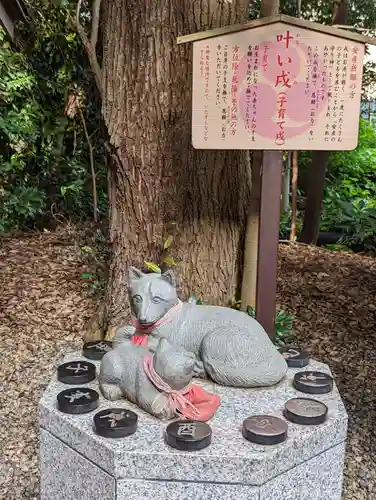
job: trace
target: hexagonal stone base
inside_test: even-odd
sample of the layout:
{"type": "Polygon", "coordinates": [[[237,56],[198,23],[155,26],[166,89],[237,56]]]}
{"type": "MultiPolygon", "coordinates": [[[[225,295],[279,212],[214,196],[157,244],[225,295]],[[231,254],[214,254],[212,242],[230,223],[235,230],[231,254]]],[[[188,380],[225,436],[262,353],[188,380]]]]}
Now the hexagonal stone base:
{"type": "MultiPolygon", "coordinates": [[[[318,500],[341,500],[343,465],[347,427],[347,416],[336,386],[330,394],[312,396],[329,407],[328,421],[318,426],[302,426],[288,422],[289,436],[284,443],[272,446],[264,446],[251,443],[244,439],[241,432],[243,420],[252,415],[268,414],[283,418],[282,413],[286,401],[294,397],[311,397],[294,390],[291,380],[297,371],[314,370],[331,373],[326,365],[312,361],[303,369],[290,369],[282,383],[270,388],[245,390],[221,387],[209,381],[199,382],[209,391],[221,395],[221,406],[210,423],[213,431],[212,445],[200,451],[183,453],[165,445],[163,436],[166,425],[124,400],[112,404],[101,397],[98,410],[85,415],[70,415],[59,412],[56,407],[56,395],[69,386],[54,380],[45,391],[40,406],[41,447],[40,451],[41,473],[41,500],[149,500],[200,500],[204,498],[211,500],[318,500]],[[126,438],[110,439],[97,436],[93,430],[93,414],[111,406],[129,408],[139,415],[139,428],[135,434],[126,438]]],[[[83,359],[81,354],[70,354],[64,361],[83,359]]],[[[99,391],[97,381],[84,385],[99,391]]]]}

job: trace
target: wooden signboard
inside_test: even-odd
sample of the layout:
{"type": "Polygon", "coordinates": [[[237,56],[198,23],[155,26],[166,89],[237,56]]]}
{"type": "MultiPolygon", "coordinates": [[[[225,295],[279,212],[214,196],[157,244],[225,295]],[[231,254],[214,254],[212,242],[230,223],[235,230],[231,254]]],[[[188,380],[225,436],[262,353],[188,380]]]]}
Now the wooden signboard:
{"type": "Polygon", "coordinates": [[[270,24],[194,41],[193,48],[193,95],[192,140],[193,146],[198,149],[265,150],[353,150],[357,145],[364,48],[364,43],[282,22],[270,24]]]}
{"type": "Polygon", "coordinates": [[[353,150],[357,145],[363,63],[365,43],[375,44],[376,40],[359,34],[283,15],[260,19],[241,25],[219,28],[209,31],[178,37],[177,43],[193,42],[192,144],[196,149],[231,150],[263,150],[259,239],[257,271],[256,318],[273,338],[275,327],[277,264],[282,166],[282,150],[353,150]]]}

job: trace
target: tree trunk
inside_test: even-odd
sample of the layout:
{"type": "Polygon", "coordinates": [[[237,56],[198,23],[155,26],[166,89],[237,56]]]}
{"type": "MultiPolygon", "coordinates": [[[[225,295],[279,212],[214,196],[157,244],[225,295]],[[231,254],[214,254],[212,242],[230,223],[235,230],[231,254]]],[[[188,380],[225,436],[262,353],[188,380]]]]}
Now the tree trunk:
{"type": "Polygon", "coordinates": [[[291,156],[292,156],[291,152],[288,152],[286,162],[284,168],[282,185],[281,202],[281,213],[285,213],[288,211],[290,202],[290,195],[291,173],[291,156]]]}
{"type": "Polygon", "coordinates": [[[112,255],[106,298],[107,328],[128,322],[127,291],[127,271],[130,265],[143,266],[143,261],[158,261],[163,240],[169,233],[168,227],[174,224],[176,234],[170,253],[178,263],[176,267],[181,298],[186,299],[191,292],[210,304],[224,304],[235,292],[240,279],[246,216],[250,195],[250,165],[248,152],[214,151],[195,151],[191,145],[192,66],[192,44],[176,45],[177,36],[247,20],[248,0],[235,0],[231,3],[212,0],[162,2],[158,0],[109,0],[104,4],[103,113],[111,144],[116,149],[117,165],[114,174],[117,182],[110,199],[110,239],[112,255]]]}
{"type": "Polygon", "coordinates": [[[324,193],[324,189],[327,165],[328,165],[329,153],[328,151],[313,151],[310,169],[308,175],[306,193],[306,205],[302,230],[300,234],[299,241],[309,244],[316,244],[320,226],[320,218],[322,202],[324,193]]]}
{"type": "Polygon", "coordinates": [[[250,197],[251,197],[246,226],[244,254],[243,272],[241,294],[241,306],[242,310],[246,311],[247,307],[256,307],[257,275],[258,250],[259,242],[260,207],[261,203],[261,174],[263,151],[254,151],[252,165],[252,183],[250,197]]]}
{"type": "Polygon", "coordinates": [[[297,194],[298,172],[298,151],[292,151],[292,172],[291,195],[291,225],[289,241],[295,241],[296,233],[297,211],[297,194]]]}

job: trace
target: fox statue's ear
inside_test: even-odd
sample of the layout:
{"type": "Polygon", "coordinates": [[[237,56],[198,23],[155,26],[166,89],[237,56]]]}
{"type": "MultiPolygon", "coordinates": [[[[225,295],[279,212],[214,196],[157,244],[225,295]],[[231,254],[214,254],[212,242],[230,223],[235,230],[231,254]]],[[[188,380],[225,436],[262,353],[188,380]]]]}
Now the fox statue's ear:
{"type": "Polygon", "coordinates": [[[161,278],[167,281],[172,287],[176,287],[176,283],[175,276],[172,270],[168,270],[161,275],[161,278]]]}
{"type": "Polygon", "coordinates": [[[136,268],[132,266],[131,266],[129,270],[129,279],[130,281],[135,280],[137,280],[143,277],[144,275],[144,273],[136,268]]]}
{"type": "Polygon", "coordinates": [[[167,339],[163,338],[161,338],[158,343],[158,345],[156,349],[156,351],[160,352],[164,352],[170,350],[171,346],[171,345],[167,339]]]}

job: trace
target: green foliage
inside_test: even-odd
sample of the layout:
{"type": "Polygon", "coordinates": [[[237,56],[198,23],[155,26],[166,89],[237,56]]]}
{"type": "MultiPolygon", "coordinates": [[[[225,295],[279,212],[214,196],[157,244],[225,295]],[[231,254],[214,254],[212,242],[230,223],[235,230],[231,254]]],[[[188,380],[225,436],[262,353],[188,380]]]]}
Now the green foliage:
{"type": "MultiPolygon", "coordinates": [[[[335,3],[335,0],[323,2],[322,0],[301,0],[301,12],[298,16],[297,8],[298,2],[295,0],[281,0],[280,5],[280,13],[296,17],[326,25],[331,25],[335,3]]],[[[375,36],[376,32],[376,2],[373,0],[347,0],[346,2],[348,9],[348,20],[347,24],[354,27],[365,28],[369,30],[371,35],[375,36]]],[[[369,63],[365,63],[362,87],[363,95],[365,96],[370,85],[376,81],[376,65],[369,63]]],[[[256,19],[260,17],[260,10],[261,0],[255,0],[250,2],[249,15],[249,19],[256,19]]]]}
{"type": "Polygon", "coordinates": [[[321,224],[321,230],[339,232],[346,234],[340,243],[345,245],[354,250],[363,250],[375,252],[376,248],[376,228],[375,224],[376,202],[376,129],[368,122],[361,117],[359,129],[359,140],[358,147],[352,151],[342,151],[331,153],[329,160],[328,175],[325,191],[321,224]]]}
{"type": "Polygon", "coordinates": [[[94,232],[90,232],[90,236],[85,235],[81,235],[82,239],[79,248],[79,256],[83,264],[92,271],[82,273],[81,277],[87,284],[90,291],[100,296],[104,294],[107,276],[107,263],[109,255],[106,237],[98,227],[94,232]]]}
{"type": "Polygon", "coordinates": [[[188,303],[197,304],[195,305],[200,305],[202,304],[201,300],[196,297],[197,296],[191,295],[188,300],[188,303]]]}
{"type": "Polygon", "coordinates": [[[351,202],[339,200],[337,204],[333,206],[332,210],[327,210],[324,216],[324,223],[332,231],[340,232],[344,234],[340,241],[340,243],[350,248],[358,251],[363,250],[367,252],[376,253],[376,203],[372,206],[365,200],[359,198],[351,202]]]}
{"type": "MultiPolygon", "coordinates": [[[[276,314],[275,323],[275,337],[276,335],[275,343],[278,345],[285,345],[290,342],[293,336],[293,323],[295,318],[287,313],[283,310],[278,310],[276,314]]],[[[241,310],[241,301],[236,299],[237,298],[232,298],[229,303],[229,307],[237,310],[241,310]]],[[[256,308],[249,306],[246,308],[246,312],[250,317],[256,318],[256,308]]]]}
{"type": "MultiPolygon", "coordinates": [[[[275,323],[275,332],[276,336],[275,343],[278,345],[285,345],[290,342],[293,336],[293,324],[295,317],[290,315],[283,310],[278,310],[276,314],[275,323]]],[[[229,301],[228,307],[240,311],[242,302],[234,297],[229,301]]],[[[254,307],[248,306],[246,310],[246,313],[253,318],[256,318],[256,310],[254,307]]],[[[188,300],[189,303],[197,304],[198,305],[202,304],[201,300],[196,297],[195,295],[191,295],[188,300]]]]}
{"type": "Polygon", "coordinates": [[[339,251],[352,253],[352,251],[350,248],[343,244],[337,243],[339,244],[329,244],[324,247],[328,249],[328,250],[335,251],[339,251]]]}
{"type": "Polygon", "coordinates": [[[94,293],[99,295],[103,295],[105,288],[105,282],[102,278],[102,277],[96,274],[88,273],[82,273],[81,278],[87,282],[89,290],[94,293]]]}
{"type": "MultiPolygon", "coordinates": [[[[376,26],[376,5],[374,0],[347,0],[348,12],[348,25],[365,28],[374,30],[376,26]]],[[[327,25],[332,24],[332,20],[334,5],[334,1],[323,2],[322,0],[302,0],[300,18],[327,25]]],[[[298,3],[294,0],[281,0],[280,5],[280,12],[287,15],[298,17],[297,7],[298,3]]],[[[260,10],[261,0],[256,0],[250,3],[249,18],[254,19],[260,17],[260,10]]]]}
{"type": "MultiPolygon", "coordinates": [[[[289,315],[283,310],[279,310],[276,314],[275,323],[275,343],[278,345],[285,345],[291,341],[293,334],[293,322],[295,318],[289,315]]],[[[256,308],[248,306],[246,311],[249,316],[256,318],[256,308]]]]}
{"type": "Polygon", "coordinates": [[[291,341],[293,334],[293,323],[295,318],[283,310],[278,310],[276,316],[275,322],[276,336],[276,344],[284,345],[290,341],[291,341]]]}
{"type": "MultiPolygon", "coordinates": [[[[291,208],[285,212],[281,213],[280,218],[280,238],[283,239],[289,239],[290,232],[291,226],[291,221],[292,215],[291,208]]],[[[298,210],[297,214],[296,227],[296,235],[297,233],[298,235],[301,230],[303,221],[302,215],[298,210]]]]}
{"type": "Polygon", "coordinates": [[[8,231],[33,225],[39,221],[42,225],[56,212],[75,219],[93,213],[88,147],[80,117],[68,118],[64,112],[69,94],[82,90],[87,99],[82,105],[94,151],[101,213],[106,211],[106,174],[104,158],[104,143],[100,136],[100,104],[90,69],[81,43],[69,22],[67,6],[62,2],[60,7],[41,2],[38,6],[36,19],[24,28],[23,38],[26,42],[23,52],[17,51],[8,41],[4,32],[0,30],[0,231],[8,231]]]}
{"type": "Polygon", "coordinates": [[[10,229],[12,219],[25,220],[36,215],[43,208],[44,196],[39,190],[25,182],[25,172],[27,164],[35,155],[35,147],[28,148],[29,142],[34,146],[39,136],[39,129],[38,106],[31,100],[36,84],[35,78],[28,73],[27,61],[23,54],[11,52],[10,44],[6,40],[4,31],[0,28],[0,187],[0,232],[10,229]],[[27,97],[26,101],[22,98],[27,97]]]}
{"type": "Polygon", "coordinates": [[[364,119],[360,117],[359,128],[359,136],[358,147],[352,151],[341,151],[335,152],[330,154],[328,173],[329,189],[334,189],[339,192],[342,199],[359,198],[376,198],[376,131],[373,125],[364,119]]]}

